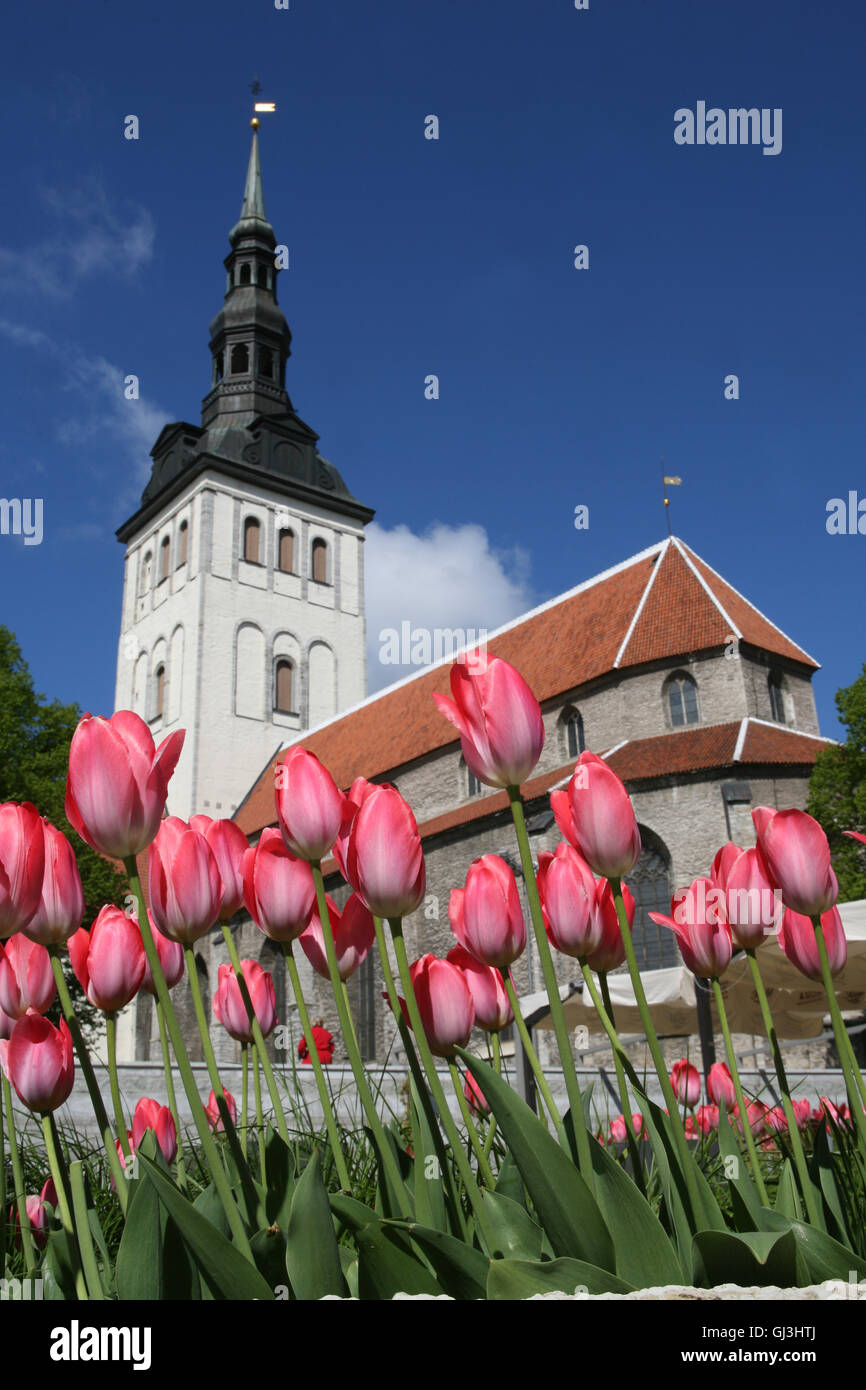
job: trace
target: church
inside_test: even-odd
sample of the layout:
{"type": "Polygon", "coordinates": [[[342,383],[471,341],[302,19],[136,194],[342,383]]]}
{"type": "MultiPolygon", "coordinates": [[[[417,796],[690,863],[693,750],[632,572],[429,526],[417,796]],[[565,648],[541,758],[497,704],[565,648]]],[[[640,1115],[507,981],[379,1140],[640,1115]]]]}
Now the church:
{"type": "MultiPolygon", "coordinates": [[[[233,817],[252,843],[275,820],[274,771],[285,748],[297,741],[317,755],[344,789],[359,775],[396,785],[415,812],[427,861],[427,899],[405,926],[410,957],[454,945],[446,905],[473,858],[492,851],[509,860],[525,895],[505,794],[478,783],[465,766],[454,730],[437,712],[431,695],[449,692],[449,658],[367,697],[365,665],[364,528],[374,515],[318,450],[318,434],[297,415],[285,385],[292,334],[277,298],[278,242],[265,212],[256,123],[240,215],[229,234],[225,298],[210,326],[211,386],[202,403],[201,424],[168,423],[152,448],[153,468],[138,510],[116,532],[126,549],[115,708],[132,708],[147,721],[157,742],[179,727],[188,734],[170,789],[169,814],[233,817]]],[[[726,839],[753,845],[752,806],[804,807],[812,764],[822,747],[811,680],[818,663],[681,540],[672,535],[652,545],[488,635],[487,650],[518,668],[541,703],[547,733],[543,756],[523,792],[534,856],[559,840],[549,801],[550,790],[567,785],[578,754],[587,748],[606,758],[633,796],[644,852],[628,882],[636,899],[635,942],[643,969],[678,963],[674,937],[651,922],[649,911],[668,911],[673,890],[708,871],[714,852],[726,839]]],[[[397,1057],[378,964],[372,952],[348,985],[362,1053],[371,1063],[397,1057]]],[[[274,973],[279,1019],[300,1035],[281,953],[240,913],[234,928],[241,957],[255,957],[274,973]]],[[[159,1048],[151,997],[138,997],[126,1060],[156,1059],[159,1048]]],[[[227,952],[218,928],[197,944],[198,969],[208,1003],[227,952]]],[[[329,988],[297,953],[310,1008],[337,1032],[329,988]]],[[[543,987],[534,942],[513,970],[520,994],[543,987]]],[[[236,1060],[238,1045],[216,1028],[217,1060],[236,1060]]],[[[178,999],[193,1057],[197,1046],[190,999],[178,999]]],[[[338,903],[347,893],[332,862],[323,867],[338,903]]],[[[575,977],[577,963],[560,957],[561,981],[575,977]]]]}

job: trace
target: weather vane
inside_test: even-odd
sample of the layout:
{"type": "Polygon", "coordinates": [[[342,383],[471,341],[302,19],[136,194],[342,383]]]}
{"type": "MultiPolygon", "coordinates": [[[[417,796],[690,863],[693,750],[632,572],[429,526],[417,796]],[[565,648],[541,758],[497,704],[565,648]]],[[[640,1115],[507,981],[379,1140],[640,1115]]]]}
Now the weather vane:
{"type": "MultiPolygon", "coordinates": [[[[256,113],[274,113],[276,109],[274,102],[262,102],[256,101],[254,104],[254,110],[256,113]]],[[[255,98],[261,92],[261,85],[258,77],[254,77],[253,81],[250,85],[250,89],[255,98]]],[[[250,123],[253,130],[256,131],[260,128],[260,121],[257,114],[252,119],[250,123]]]]}
{"type": "Polygon", "coordinates": [[[680,476],[665,475],[663,468],[664,458],[660,455],[660,461],[662,466],[663,495],[665,511],[667,521],[668,537],[672,535],[670,517],[670,503],[667,493],[668,486],[681,485],[682,481],[680,476]]]}

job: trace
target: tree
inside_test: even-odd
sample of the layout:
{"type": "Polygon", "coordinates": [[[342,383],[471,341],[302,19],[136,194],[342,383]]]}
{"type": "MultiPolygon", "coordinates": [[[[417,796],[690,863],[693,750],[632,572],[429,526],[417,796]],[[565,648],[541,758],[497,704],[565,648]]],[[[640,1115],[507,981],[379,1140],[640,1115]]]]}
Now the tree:
{"type": "Polygon", "coordinates": [[[810,781],[807,811],[819,821],[827,834],[840,889],[839,901],[844,902],[866,897],[866,847],[842,834],[846,830],[866,831],[866,663],[861,674],[850,686],[839,689],[835,698],[840,720],[848,729],[846,741],[837,746],[829,746],[818,755],[810,781]]]}
{"type": "MultiPolygon", "coordinates": [[[[77,705],[48,700],[34,691],[32,677],[13,632],[0,625],[0,801],[29,801],[68,837],[76,854],[85,898],[84,926],[88,928],[104,903],[122,904],[128,889],[125,875],[85,844],[67,821],[64,809],[69,744],[82,713],[77,705]]],[[[64,957],[64,968],[81,1022],[87,1032],[92,1032],[102,1019],[87,1001],[67,961],[64,957]]],[[[58,1016],[59,1006],[56,1000],[49,1017],[58,1016]]]]}

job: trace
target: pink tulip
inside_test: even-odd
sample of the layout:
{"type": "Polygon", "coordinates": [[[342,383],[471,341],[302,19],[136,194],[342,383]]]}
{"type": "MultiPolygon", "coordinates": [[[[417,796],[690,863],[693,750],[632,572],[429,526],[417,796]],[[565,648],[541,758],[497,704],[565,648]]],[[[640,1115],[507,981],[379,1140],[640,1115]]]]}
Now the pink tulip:
{"type": "MultiPolygon", "coordinates": [[[[756,1134],[764,1128],[770,1107],[757,1099],[747,1103],[747,1116],[750,1129],[756,1134]]],[[[742,1133],[743,1127],[738,1105],[731,1113],[731,1117],[735,1122],[737,1129],[742,1133]]]]}
{"type": "Polygon", "coordinates": [[[66,792],[66,816],[80,836],[97,852],[122,860],[145,849],[156,835],[165,807],[168,785],[183,746],[184,730],[171,734],[156,748],[150,731],[140,716],[126,710],[115,713],[110,719],[85,715],[78,725],[71,742],[66,792]]]}
{"type": "Polygon", "coordinates": [[[670,1076],[670,1081],[674,1094],[679,1102],[691,1108],[697,1105],[701,1095],[701,1081],[700,1074],[694,1066],[686,1059],[682,1059],[674,1063],[670,1076]]]}
{"type": "Polygon", "coordinates": [[[8,1015],[1,1007],[0,1010],[0,1042],[7,1041],[11,1036],[16,1020],[8,1015]]]}
{"type": "Polygon", "coordinates": [[[12,937],[5,946],[0,945],[0,1007],[7,1015],[16,1020],[23,1017],[30,1008],[41,1014],[46,1013],[56,995],[56,987],[50,958],[46,948],[19,934],[12,937]]]}
{"type": "Polygon", "coordinates": [[[792,1106],[797,1124],[800,1129],[808,1127],[811,1119],[811,1107],[808,1098],[804,1098],[797,1100],[792,1098],[792,1106]]]}
{"type": "Polygon", "coordinates": [[[410,967],[412,984],[427,1041],[432,1053],[441,1057],[452,1057],[457,1046],[466,1047],[474,1022],[474,1007],[471,993],[461,970],[454,965],[427,953],[410,967]]]}
{"type": "Polygon", "coordinates": [[[480,1117],[490,1115],[490,1107],[477,1081],[472,1074],[467,1072],[464,1088],[464,1095],[471,1111],[480,1117]]]}
{"type": "MultiPolygon", "coordinates": [[[[53,1178],[48,1178],[39,1195],[27,1195],[25,1201],[27,1222],[33,1242],[38,1249],[43,1249],[47,1243],[51,1218],[49,1208],[56,1210],[58,1206],[58,1198],[53,1178]]],[[[21,1238],[19,1213],[16,1205],[9,1213],[9,1221],[15,1228],[14,1240],[17,1248],[21,1247],[21,1238]]]]}
{"type": "Polygon", "coordinates": [[[71,1092],[74,1080],[73,1046],[71,1034],[63,1019],[58,1030],[44,1017],[32,1011],[17,1021],[9,1041],[2,1044],[3,1066],[22,1103],[34,1112],[47,1113],[56,1109],[65,1102],[71,1092]]]}
{"type": "Polygon", "coordinates": [[[447,961],[461,970],[472,997],[475,1013],[475,1025],[487,1032],[499,1032],[513,1022],[513,1012],[500,972],[482,963],[462,946],[458,945],[447,952],[447,961]]]}
{"type": "Polygon", "coordinates": [[[283,837],[290,851],[298,857],[311,862],[320,862],[333,847],[341,826],[344,800],[331,775],[316,757],[297,745],[289,749],[276,771],[275,782],[276,808],[283,837]]]}
{"type": "Polygon", "coordinates": [[[698,878],[687,889],[679,890],[672,899],[671,917],[652,912],[648,914],[653,921],[674,931],[685,964],[698,978],[717,978],[726,970],[732,958],[733,946],[730,930],[725,919],[724,893],[705,878],[698,878]]]}
{"type": "MultiPolygon", "coordinates": [[[[157,926],[151,913],[147,913],[154,943],[168,990],[172,990],[184,976],[185,964],[183,946],[179,943],[164,936],[157,926]]],[[[142,990],[154,997],[157,993],[147,958],[145,958],[145,971],[141,986],[142,990]]]]}
{"type": "Polygon", "coordinates": [[[842,832],[842,833],[851,838],[856,840],[865,845],[866,845],[866,834],[854,831],[846,830],[842,832]]]}
{"type": "Polygon", "coordinates": [[[85,908],[83,891],[75,854],[67,838],[47,820],[43,818],[44,852],[44,870],[40,900],[35,913],[22,930],[26,936],[44,946],[65,941],[81,926],[85,908]]]}
{"type": "Polygon", "coordinates": [[[133,1117],[132,1144],[133,1152],[138,1148],[145,1133],[150,1129],[154,1133],[159,1147],[167,1163],[172,1163],[177,1155],[177,1133],[175,1124],[170,1108],[150,1098],[141,1098],[136,1106],[133,1117]]]}
{"type": "Polygon", "coordinates": [[[627,1140],[627,1128],[624,1115],[618,1115],[610,1123],[610,1139],[613,1144],[625,1144],[627,1140]]]}
{"type": "Polygon", "coordinates": [[[763,944],[767,936],[777,930],[784,909],[767,875],[764,861],[758,851],[750,847],[728,862],[722,887],[725,894],[727,919],[735,946],[751,951],[763,944]]]}
{"type": "Polygon", "coordinates": [[[301,936],[308,923],[315,904],[315,888],[312,871],[308,862],[291,854],[278,830],[265,828],[256,846],[246,850],[242,865],[244,899],[247,909],[261,931],[273,941],[290,942],[301,936]]]}
{"type": "Polygon", "coordinates": [[[72,967],[90,1003],[106,1013],[113,1013],[125,1007],[137,993],[144,979],[146,960],[143,942],[137,921],[115,906],[107,905],[102,908],[89,932],[82,928],[69,939],[68,946],[72,967]]]}
{"type": "Polygon", "coordinates": [[[713,886],[725,888],[729,870],[743,852],[742,848],[734,843],[729,841],[718,850],[713,861],[709,876],[713,886]]]}
{"type": "Polygon", "coordinates": [[[0,805],[0,939],[4,939],[25,927],[35,915],[40,901],[44,869],[45,846],[42,822],[36,809],[29,803],[19,804],[8,802],[0,805]]]}
{"type": "Polygon", "coordinates": [[[381,784],[366,798],[352,820],[346,852],[346,868],[349,882],[373,914],[382,918],[402,917],[414,912],[424,899],[426,884],[426,869],[416,821],[411,809],[395,788],[381,784]]]}
{"type": "Polygon", "coordinates": [[[785,906],[795,912],[808,916],[823,914],[836,903],[838,895],[838,884],[830,862],[830,852],[826,835],[819,823],[805,812],[797,810],[776,811],[766,807],[758,807],[751,813],[757,832],[758,846],[770,884],[780,890],[785,906]]]}
{"type": "Polygon", "coordinates": [[[736,1104],[736,1095],[732,1075],[726,1063],[719,1062],[711,1065],[707,1078],[707,1091],[710,1101],[717,1107],[723,1107],[732,1111],[736,1104]]]}
{"type": "Polygon", "coordinates": [[[340,830],[333,847],[333,855],[344,879],[348,882],[347,858],[348,846],[352,823],[360,807],[376,789],[377,785],[360,776],[355,780],[344,798],[340,830]]]}
{"type": "Polygon", "coordinates": [[[695,1111],[695,1122],[700,1133],[707,1135],[719,1128],[719,1105],[712,1104],[698,1107],[695,1111]]]}
{"type": "MultiPolygon", "coordinates": [[[[213,1089],[209,1094],[208,1102],[204,1109],[212,1130],[216,1132],[222,1131],[224,1127],[218,1104],[213,1089]]],[[[223,1095],[232,1124],[236,1124],[237,1118],[237,1106],[234,1096],[223,1087],[223,1095]]]]}
{"type": "MultiPolygon", "coordinates": [[[[601,933],[599,946],[587,956],[587,964],[596,973],[610,972],[618,968],[625,959],[625,949],[613,894],[607,879],[599,879],[596,884],[594,912],[600,924],[601,933]]],[[[636,907],[635,899],[627,884],[623,883],[621,887],[624,907],[629,928],[633,926],[636,907]]]]}
{"type": "Polygon", "coordinates": [[[624,784],[603,759],[586,750],[580,756],[566,792],[552,792],[551,805],[559,827],[567,841],[578,850],[596,874],[609,878],[626,876],[636,865],[641,853],[641,841],[632,805],[624,784]]]}
{"type": "Polygon", "coordinates": [[[850,1107],[846,1104],[838,1104],[826,1097],[819,1097],[819,1107],[812,1112],[812,1120],[819,1125],[823,1122],[828,1133],[832,1133],[834,1127],[843,1128],[850,1124],[851,1116],[850,1107]]]}
{"type": "Polygon", "coordinates": [[[539,856],[538,887],[548,939],[558,951],[578,959],[584,959],[601,946],[605,927],[597,905],[597,883],[588,864],[573,847],[561,842],[553,855],[543,851],[539,856]]]}
{"type": "Polygon", "coordinates": [[[205,836],[177,817],[168,817],[161,824],[148,852],[148,871],[152,915],[163,934],[185,946],[190,946],[208,932],[217,921],[223,897],[223,885],[216,859],[205,836]]]}
{"type": "MultiPolygon", "coordinates": [[[[822,979],[820,960],[814,927],[809,917],[787,909],[784,914],[778,936],[779,944],[786,956],[799,971],[810,979],[820,983],[822,979]]],[[[838,975],[845,966],[847,958],[847,942],[838,908],[834,907],[820,917],[831,975],[838,975]]]]}
{"type": "Polygon", "coordinates": [[[218,917],[220,923],[228,923],[243,905],[243,857],[249,847],[247,839],[237,824],[229,819],[214,820],[202,814],[191,816],[189,826],[204,836],[216,861],[222,885],[222,894],[218,917]]]}
{"type": "Polygon", "coordinates": [[[787,1133],[788,1128],[788,1124],[784,1109],[780,1104],[768,1110],[764,1117],[764,1122],[767,1129],[774,1133],[787,1133]]]}
{"type": "MultiPolygon", "coordinates": [[[[326,895],[331,932],[333,937],[340,980],[345,981],[358,969],[375,942],[375,928],[372,916],[357,894],[352,894],[341,913],[333,899],[326,895]]],[[[316,972],[325,979],[330,979],[323,927],[317,910],[314,906],[308,925],[299,939],[301,947],[316,972]]]]}
{"type": "MultiPolygon", "coordinates": [[[[227,963],[219,965],[217,990],[213,997],[213,1009],[216,1017],[230,1035],[240,1042],[249,1043],[253,1041],[253,1031],[235,974],[233,965],[227,963]]],[[[256,1017],[265,1038],[272,1032],[277,1022],[273,976],[254,960],[242,960],[241,967],[256,1017]]]]}
{"type": "Polygon", "coordinates": [[[482,782],[493,787],[519,787],[537,765],[544,744],[545,732],[539,704],[526,682],[512,666],[500,658],[480,659],[480,653],[461,657],[451,668],[450,680],[453,699],[435,693],[433,698],[441,714],[458,729],[465,765],[482,782]]]}
{"type": "Polygon", "coordinates": [[[519,894],[513,872],[504,859],[492,854],[487,854],[473,861],[467,873],[465,889],[452,889],[449,901],[449,919],[459,943],[482,964],[505,969],[522,954],[526,943],[526,931],[519,894]]]}

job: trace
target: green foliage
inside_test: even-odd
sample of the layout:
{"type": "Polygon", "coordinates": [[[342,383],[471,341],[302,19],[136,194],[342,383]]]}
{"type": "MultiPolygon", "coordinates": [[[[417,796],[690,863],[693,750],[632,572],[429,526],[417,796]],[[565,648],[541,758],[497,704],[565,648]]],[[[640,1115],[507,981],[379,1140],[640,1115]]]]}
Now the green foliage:
{"type": "MultiPolygon", "coordinates": [[[[88,927],[106,902],[121,905],[128,889],[125,876],[83,842],[66,819],[64,807],[69,745],[82,712],[77,705],[45,700],[45,696],[34,691],[32,677],[13,632],[0,625],[0,801],[29,801],[69,838],[77,857],[85,899],[84,927],[88,927]]],[[[87,1038],[102,1028],[102,1017],[87,1002],[65,958],[64,967],[78,1016],[87,1038]]],[[[48,1015],[56,1024],[60,1017],[58,1003],[48,1015]]]]}
{"type": "Polygon", "coordinates": [[[841,722],[847,727],[847,739],[838,746],[829,746],[818,755],[809,784],[808,812],[818,820],[827,834],[840,889],[839,902],[852,901],[866,896],[866,847],[844,835],[845,829],[866,832],[866,664],[862,673],[852,684],[837,691],[836,704],[841,722]]]}

